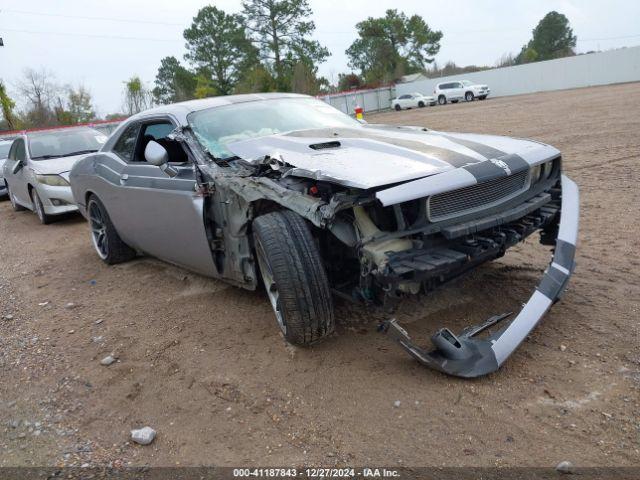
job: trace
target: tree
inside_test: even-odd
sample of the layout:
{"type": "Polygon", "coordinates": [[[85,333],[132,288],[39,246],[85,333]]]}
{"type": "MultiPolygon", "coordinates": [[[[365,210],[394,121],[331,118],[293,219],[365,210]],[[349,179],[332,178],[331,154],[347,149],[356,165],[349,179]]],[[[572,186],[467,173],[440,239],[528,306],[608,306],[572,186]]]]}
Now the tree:
{"type": "Polygon", "coordinates": [[[262,65],[260,64],[243,74],[243,77],[236,86],[234,92],[237,93],[253,93],[277,91],[278,88],[276,80],[270,72],[262,65]]]}
{"type": "Polygon", "coordinates": [[[403,13],[393,9],[388,9],[384,17],[374,18],[370,17],[356,25],[357,31],[359,36],[346,51],[351,67],[360,70],[366,82],[372,84],[394,80],[405,74],[423,71],[440,49],[440,41],[443,35],[441,31],[433,31],[420,15],[415,15],[408,17],[403,13]]]}
{"type": "Polygon", "coordinates": [[[151,100],[151,93],[144,85],[139,76],[134,76],[125,82],[124,97],[124,107],[127,115],[132,115],[137,113],[150,107],[152,103],[151,100]]]}
{"type": "Polygon", "coordinates": [[[96,116],[92,102],[91,93],[83,86],[81,85],[76,88],[71,87],[67,87],[67,110],[70,115],[71,124],[84,123],[94,120],[96,116]]]}
{"type": "Polygon", "coordinates": [[[162,58],[155,81],[155,87],[152,92],[156,103],[161,104],[166,104],[188,100],[194,98],[196,85],[196,75],[182,66],[178,60],[172,56],[162,58]]]}
{"type": "Polygon", "coordinates": [[[360,76],[354,73],[344,74],[338,74],[338,90],[343,91],[360,88],[364,85],[360,76]]]}
{"type": "Polygon", "coordinates": [[[212,74],[212,84],[217,93],[223,95],[230,94],[241,76],[241,73],[257,63],[257,52],[245,34],[245,30],[242,17],[236,14],[228,14],[213,6],[204,6],[194,18],[191,26],[184,31],[187,51],[185,58],[198,68],[204,68],[212,74]]]}
{"type": "Polygon", "coordinates": [[[247,29],[253,42],[257,45],[262,58],[275,73],[278,89],[285,90],[290,88],[290,78],[296,65],[300,63],[305,63],[315,76],[317,63],[323,63],[329,55],[329,51],[318,42],[310,38],[315,28],[314,22],[308,18],[313,14],[307,0],[244,0],[242,4],[247,29]]]}
{"type": "Polygon", "coordinates": [[[211,75],[206,69],[202,69],[196,76],[196,86],[194,92],[194,97],[199,99],[206,98],[218,95],[218,92],[213,83],[211,79],[211,75]]]}
{"type": "Polygon", "coordinates": [[[317,95],[319,88],[318,81],[313,70],[304,62],[299,62],[294,65],[291,80],[291,92],[313,95],[317,95]]]}
{"type": "Polygon", "coordinates": [[[0,80],[0,107],[4,121],[8,130],[13,130],[17,128],[18,124],[13,112],[13,110],[15,107],[15,103],[9,96],[6,90],[4,83],[0,80]]]}
{"type": "Polygon", "coordinates": [[[517,59],[519,63],[546,60],[574,55],[574,50],[577,39],[569,25],[569,21],[566,16],[555,11],[551,11],[540,21],[533,31],[532,39],[522,49],[517,59]]]}
{"type": "Polygon", "coordinates": [[[29,68],[24,70],[23,74],[23,78],[18,84],[18,90],[22,97],[26,99],[27,103],[27,109],[24,115],[24,119],[27,126],[36,127],[48,126],[56,123],[56,118],[52,105],[59,91],[59,87],[53,82],[53,75],[44,69],[38,71],[29,68]]]}

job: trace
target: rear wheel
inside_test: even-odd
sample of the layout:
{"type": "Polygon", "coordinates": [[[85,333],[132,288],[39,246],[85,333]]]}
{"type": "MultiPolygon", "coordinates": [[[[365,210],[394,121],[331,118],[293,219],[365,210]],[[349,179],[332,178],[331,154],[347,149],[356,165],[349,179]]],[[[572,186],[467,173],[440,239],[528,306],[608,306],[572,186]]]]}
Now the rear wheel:
{"type": "Polygon", "coordinates": [[[465,100],[468,102],[472,102],[474,99],[474,94],[471,92],[466,92],[465,96],[465,100]]]}
{"type": "Polygon", "coordinates": [[[45,213],[43,204],[35,188],[31,189],[31,197],[34,210],[38,218],[43,225],[47,225],[53,221],[53,217],[45,213]]]}
{"type": "Polygon", "coordinates": [[[8,184],[8,183],[5,182],[12,207],[14,211],[22,211],[27,210],[22,205],[18,204],[18,203],[14,194],[11,190],[8,184]]]}
{"type": "Polygon", "coordinates": [[[124,262],[132,259],[136,256],[136,252],[122,241],[119,236],[109,217],[105,207],[99,199],[93,195],[89,197],[87,205],[87,214],[91,230],[91,234],[92,242],[96,251],[102,260],[108,264],[115,264],[124,262]]]}
{"type": "Polygon", "coordinates": [[[425,107],[425,103],[423,101],[419,101],[418,106],[419,107],[421,108],[425,107]]]}
{"type": "Polygon", "coordinates": [[[396,111],[400,111],[401,110],[401,106],[398,104],[396,104],[394,108],[395,108],[396,111]]]}
{"type": "Polygon", "coordinates": [[[303,346],[310,345],[323,339],[332,333],[335,327],[333,305],[327,278],[315,241],[305,220],[294,212],[286,211],[278,211],[255,218],[253,223],[255,250],[262,278],[279,326],[287,341],[293,344],[303,346]]]}
{"type": "Polygon", "coordinates": [[[481,100],[485,100],[487,98],[486,95],[483,95],[478,97],[480,101],[481,100]]]}
{"type": "Polygon", "coordinates": [[[438,98],[438,103],[441,105],[445,105],[447,102],[446,97],[444,95],[440,95],[438,98]]]}

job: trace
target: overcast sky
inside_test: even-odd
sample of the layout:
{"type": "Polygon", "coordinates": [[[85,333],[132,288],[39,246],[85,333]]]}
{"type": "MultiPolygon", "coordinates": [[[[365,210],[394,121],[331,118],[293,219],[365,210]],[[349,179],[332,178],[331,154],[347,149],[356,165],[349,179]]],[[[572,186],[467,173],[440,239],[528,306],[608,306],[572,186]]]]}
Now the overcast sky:
{"type": "MultiPolygon", "coordinates": [[[[240,11],[240,0],[178,0],[0,0],[0,34],[6,46],[0,48],[0,76],[14,92],[16,83],[26,67],[45,68],[55,74],[58,84],[82,84],[89,88],[100,115],[121,111],[123,81],[136,73],[151,87],[161,58],[172,55],[182,60],[184,52],[182,33],[201,6],[212,4],[229,12],[240,11]]],[[[344,52],[355,38],[355,24],[370,16],[382,16],[387,8],[396,8],[408,14],[420,14],[433,29],[441,30],[444,34],[436,60],[440,65],[450,60],[460,65],[493,65],[503,53],[516,52],[527,42],[535,25],[549,11],[556,10],[568,16],[578,40],[578,52],[640,45],[640,0],[457,0],[453,1],[425,0],[310,0],[316,27],[315,37],[333,54],[320,68],[320,73],[331,80],[337,79],[337,74],[349,70],[344,52]]]]}

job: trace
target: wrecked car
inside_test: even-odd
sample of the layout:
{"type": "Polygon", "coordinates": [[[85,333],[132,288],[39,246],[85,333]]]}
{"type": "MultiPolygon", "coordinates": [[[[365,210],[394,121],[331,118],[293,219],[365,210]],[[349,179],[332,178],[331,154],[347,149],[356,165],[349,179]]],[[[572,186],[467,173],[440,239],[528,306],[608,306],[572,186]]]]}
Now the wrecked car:
{"type": "Polygon", "coordinates": [[[93,245],[100,258],[111,265],[145,254],[253,291],[263,284],[284,338],[295,345],[310,345],[332,334],[335,324],[333,297],[338,296],[390,309],[408,295],[425,294],[474,267],[504,255],[507,249],[538,232],[542,244],[555,247],[552,259],[533,295],[513,320],[499,314],[456,335],[445,327],[433,334],[431,351],[418,346],[395,320],[386,321],[381,328],[421,363],[452,375],[474,377],[497,370],[562,294],[573,270],[578,224],[578,188],[562,171],[560,151],[539,142],[496,136],[439,132],[420,127],[362,124],[319,100],[298,94],[253,94],[211,98],[158,107],[133,116],[118,128],[100,151],[75,163],[70,176],[74,198],[89,223],[93,245]]]}

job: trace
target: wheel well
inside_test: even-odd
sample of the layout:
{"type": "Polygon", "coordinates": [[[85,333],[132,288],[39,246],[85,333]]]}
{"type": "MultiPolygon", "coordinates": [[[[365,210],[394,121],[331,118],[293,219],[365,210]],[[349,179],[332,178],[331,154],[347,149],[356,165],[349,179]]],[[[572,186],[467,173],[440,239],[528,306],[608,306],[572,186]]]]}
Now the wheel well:
{"type": "Polygon", "coordinates": [[[471,91],[466,91],[465,93],[465,97],[468,93],[471,93],[473,96],[473,92],[471,91]]]}
{"type": "Polygon", "coordinates": [[[85,202],[85,208],[88,204],[89,200],[90,197],[94,195],[94,193],[90,191],[87,191],[84,198],[85,202]]]}

